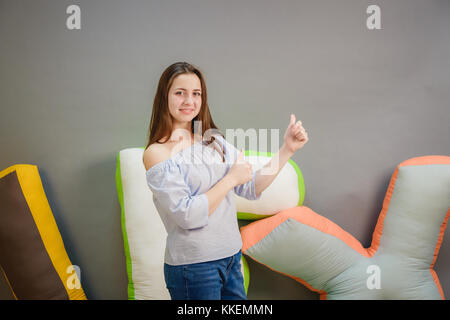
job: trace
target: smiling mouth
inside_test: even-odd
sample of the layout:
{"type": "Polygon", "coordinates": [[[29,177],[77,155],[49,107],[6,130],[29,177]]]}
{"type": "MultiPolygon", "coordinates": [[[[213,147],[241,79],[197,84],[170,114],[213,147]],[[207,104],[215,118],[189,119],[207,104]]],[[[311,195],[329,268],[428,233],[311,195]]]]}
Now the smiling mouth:
{"type": "Polygon", "coordinates": [[[194,109],[190,109],[186,108],[187,109],[180,109],[180,111],[186,114],[188,114],[194,111],[194,109]]]}

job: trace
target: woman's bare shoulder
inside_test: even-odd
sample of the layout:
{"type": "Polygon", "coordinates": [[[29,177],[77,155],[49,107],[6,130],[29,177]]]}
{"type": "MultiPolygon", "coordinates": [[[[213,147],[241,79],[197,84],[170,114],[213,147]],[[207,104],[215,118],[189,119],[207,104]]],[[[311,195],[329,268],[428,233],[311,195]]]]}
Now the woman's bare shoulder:
{"type": "Polygon", "coordinates": [[[158,143],[154,143],[147,147],[143,154],[143,161],[146,171],[158,163],[164,161],[170,157],[170,149],[168,145],[166,144],[158,143]]]}

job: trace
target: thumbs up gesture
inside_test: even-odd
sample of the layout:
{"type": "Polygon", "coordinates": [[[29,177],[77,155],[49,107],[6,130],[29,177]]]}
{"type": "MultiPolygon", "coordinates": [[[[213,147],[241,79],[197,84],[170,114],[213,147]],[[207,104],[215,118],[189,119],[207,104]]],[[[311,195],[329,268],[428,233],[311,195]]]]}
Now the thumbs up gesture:
{"type": "Polygon", "coordinates": [[[294,153],[301,148],[307,143],[308,139],[308,135],[302,125],[301,121],[296,121],[295,115],[291,114],[289,126],[287,128],[284,137],[284,145],[290,152],[294,153]]]}
{"type": "Polygon", "coordinates": [[[252,179],[252,168],[251,164],[244,160],[244,149],[242,148],[240,153],[237,158],[235,162],[230,169],[228,173],[236,185],[244,184],[252,179]]]}

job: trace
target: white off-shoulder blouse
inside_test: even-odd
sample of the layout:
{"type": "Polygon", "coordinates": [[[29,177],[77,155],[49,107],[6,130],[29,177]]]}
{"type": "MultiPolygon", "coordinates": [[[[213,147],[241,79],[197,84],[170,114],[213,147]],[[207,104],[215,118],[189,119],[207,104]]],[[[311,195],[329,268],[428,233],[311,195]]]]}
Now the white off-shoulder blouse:
{"type": "MultiPolygon", "coordinates": [[[[205,193],[226,175],[238,156],[239,152],[236,148],[220,135],[215,135],[215,141],[208,145],[203,141],[197,142],[175,154],[170,158],[158,163],[146,171],[146,181],[153,194],[153,200],[168,234],[167,236],[164,262],[170,265],[180,265],[210,261],[228,257],[237,253],[242,248],[242,242],[237,221],[235,200],[231,190],[212,214],[208,217],[208,199],[205,193]],[[225,150],[225,162],[223,162],[221,151],[223,146],[225,150]]],[[[255,170],[251,181],[234,187],[234,193],[249,200],[258,200],[261,196],[256,197],[255,190],[255,170]]]]}

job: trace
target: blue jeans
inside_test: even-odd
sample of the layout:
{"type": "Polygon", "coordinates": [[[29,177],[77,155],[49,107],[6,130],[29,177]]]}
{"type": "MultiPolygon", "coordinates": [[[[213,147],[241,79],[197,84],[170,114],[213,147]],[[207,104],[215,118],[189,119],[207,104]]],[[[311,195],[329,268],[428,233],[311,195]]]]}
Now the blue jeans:
{"type": "Polygon", "coordinates": [[[241,250],[233,256],[217,260],[205,262],[174,266],[164,263],[164,275],[167,288],[171,296],[172,300],[246,300],[243,276],[241,270],[241,250]]]}

